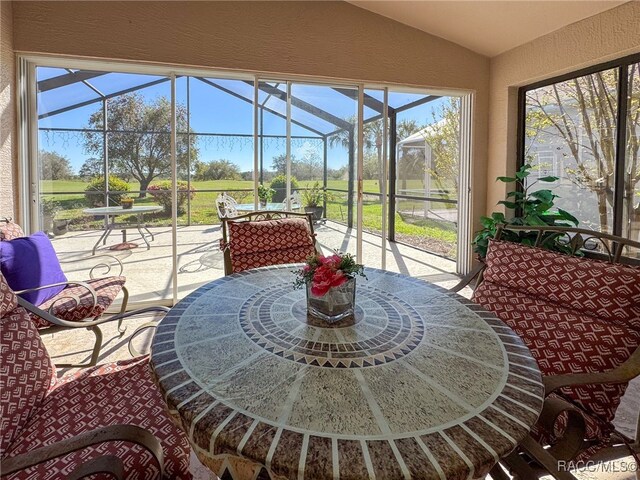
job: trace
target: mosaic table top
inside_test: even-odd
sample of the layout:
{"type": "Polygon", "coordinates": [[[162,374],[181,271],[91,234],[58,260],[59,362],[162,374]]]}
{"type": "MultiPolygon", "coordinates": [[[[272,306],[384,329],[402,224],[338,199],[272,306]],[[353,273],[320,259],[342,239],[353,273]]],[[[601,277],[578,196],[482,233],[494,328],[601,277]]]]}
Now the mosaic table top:
{"type": "Polygon", "coordinates": [[[160,323],[152,345],[152,368],[170,409],[176,411],[198,456],[203,460],[233,456],[250,460],[263,469],[262,475],[276,479],[375,478],[389,480],[399,478],[473,478],[483,476],[500,457],[511,451],[535,423],[542,407],[543,386],[537,365],[517,335],[495,316],[462,297],[421,280],[381,270],[366,269],[367,280],[358,276],[355,317],[332,325],[307,321],[305,291],[292,289],[294,265],[248,271],[222,278],[198,289],[174,307],[160,323]]]}

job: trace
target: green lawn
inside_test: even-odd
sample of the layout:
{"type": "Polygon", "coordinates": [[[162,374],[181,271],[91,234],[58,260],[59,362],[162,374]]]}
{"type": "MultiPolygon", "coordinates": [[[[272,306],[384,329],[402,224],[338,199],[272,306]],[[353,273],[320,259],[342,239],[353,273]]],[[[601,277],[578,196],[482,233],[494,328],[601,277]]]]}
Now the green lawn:
{"type": "MultiPolygon", "coordinates": [[[[83,192],[88,183],[78,180],[42,182],[41,187],[42,196],[57,201],[61,208],[54,218],[71,220],[69,228],[73,230],[96,229],[101,228],[103,217],[95,217],[84,214],[82,210],[88,207],[83,193],[68,193],[72,192],[83,192]]],[[[196,191],[190,207],[191,224],[219,224],[215,206],[215,200],[220,191],[233,191],[232,196],[240,203],[253,203],[252,181],[211,181],[191,182],[196,191]],[[242,193],[234,190],[247,190],[242,193]]],[[[457,235],[455,226],[449,222],[428,219],[403,213],[412,208],[419,213],[423,207],[423,203],[402,200],[400,212],[395,217],[396,231],[408,243],[422,245],[421,239],[427,237],[450,246],[454,253],[457,235]]],[[[381,230],[382,207],[378,198],[370,195],[365,197],[363,208],[363,228],[367,231],[378,234],[381,230]]],[[[334,192],[334,196],[327,206],[327,218],[343,223],[347,222],[347,193],[334,192]]],[[[150,225],[168,225],[171,217],[163,212],[145,215],[145,221],[150,225]]],[[[341,180],[332,180],[328,182],[328,188],[346,190],[349,182],[341,180]]],[[[145,198],[137,198],[137,194],[132,194],[137,205],[158,204],[150,194],[145,198]]],[[[368,179],[364,184],[364,190],[373,193],[378,192],[378,181],[368,179]]],[[[178,217],[179,224],[188,224],[188,218],[186,213],[178,217]]],[[[455,205],[434,203],[433,208],[449,208],[455,205]]],[[[139,184],[132,181],[129,185],[132,191],[139,190],[139,184]]],[[[310,187],[314,182],[299,182],[299,188],[310,187]]],[[[125,222],[136,220],[132,217],[122,216],[118,219],[125,222]]],[[[354,206],[354,219],[356,214],[354,206]]]]}

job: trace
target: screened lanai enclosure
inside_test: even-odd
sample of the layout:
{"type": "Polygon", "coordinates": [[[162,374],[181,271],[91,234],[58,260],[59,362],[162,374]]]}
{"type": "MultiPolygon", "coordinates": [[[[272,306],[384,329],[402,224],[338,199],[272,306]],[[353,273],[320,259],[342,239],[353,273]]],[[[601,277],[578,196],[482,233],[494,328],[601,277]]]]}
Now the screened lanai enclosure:
{"type": "Polygon", "coordinates": [[[259,209],[258,191],[269,196],[268,209],[300,209],[317,202],[323,211],[314,228],[323,251],[349,251],[367,265],[417,275],[440,275],[464,270],[469,252],[459,249],[460,222],[468,212],[468,199],[459,198],[462,165],[460,152],[465,150],[464,122],[468,97],[398,88],[261,78],[253,75],[213,75],[209,72],[160,73],[147,67],[102,68],[100,64],[64,64],[37,60],[24,66],[31,81],[34,118],[30,120],[30,227],[47,231],[60,257],[70,260],[86,259],[106,253],[122,259],[134,303],[182,298],[184,294],[223,274],[222,255],[217,245],[221,235],[216,200],[222,192],[234,198],[241,212],[259,209]],[[290,203],[294,193],[302,203],[290,203]]]}

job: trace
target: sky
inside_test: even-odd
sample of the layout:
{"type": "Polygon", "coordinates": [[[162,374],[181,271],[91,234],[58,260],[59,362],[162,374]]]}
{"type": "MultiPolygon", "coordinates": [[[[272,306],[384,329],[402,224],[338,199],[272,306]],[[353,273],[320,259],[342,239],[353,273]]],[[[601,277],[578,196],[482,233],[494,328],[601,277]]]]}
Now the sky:
{"type": "MultiPolygon", "coordinates": [[[[196,133],[217,135],[200,135],[196,138],[200,161],[227,159],[238,165],[241,171],[253,170],[253,105],[227,92],[233,92],[251,100],[253,96],[253,85],[242,80],[210,79],[219,89],[196,78],[179,77],[176,82],[176,99],[178,104],[189,105],[191,130],[196,133]]],[[[82,129],[88,127],[90,115],[101,108],[101,101],[39,120],[39,149],[56,152],[68,158],[76,173],[87,158],[95,155],[85,151],[82,133],[72,131],[56,132],[46,131],[47,128],[82,129]]],[[[88,79],[86,85],[80,82],[46,91],[38,94],[38,114],[49,113],[68,106],[100,98],[96,90],[106,95],[163,78],[155,76],[113,73],[88,79]]],[[[327,86],[292,84],[292,96],[329,113],[339,120],[354,117],[357,113],[357,104],[353,99],[327,86]]],[[[280,138],[265,137],[263,141],[265,170],[270,170],[273,157],[286,152],[286,120],[266,111],[263,118],[263,134],[281,136],[280,138]]],[[[299,157],[309,151],[316,151],[322,159],[322,142],[316,133],[292,123],[292,154],[299,157]]],[[[400,113],[397,120],[414,119],[420,124],[431,124],[441,105],[446,99],[442,98],[400,113]]],[[[335,125],[293,105],[292,118],[324,133],[336,130],[335,125]]],[[[161,97],[170,98],[170,82],[164,82],[138,91],[149,102],[161,97]]],[[[328,163],[330,168],[339,168],[347,164],[348,154],[344,147],[333,147],[328,149],[328,163]]],[[[395,106],[407,104],[428,95],[390,91],[388,104],[395,106]]],[[[287,103],[260,90],[259,102],[284,115],[287,103]]],[[[37,72],[38,81],[66,74],[65,69],[38,67],[37,72]]],[[[382,100],[382,91],[366,90],[372,96],[382,100]]],[[[377,115],[375,111],[365,107],[365,119],[377,115]]]]}

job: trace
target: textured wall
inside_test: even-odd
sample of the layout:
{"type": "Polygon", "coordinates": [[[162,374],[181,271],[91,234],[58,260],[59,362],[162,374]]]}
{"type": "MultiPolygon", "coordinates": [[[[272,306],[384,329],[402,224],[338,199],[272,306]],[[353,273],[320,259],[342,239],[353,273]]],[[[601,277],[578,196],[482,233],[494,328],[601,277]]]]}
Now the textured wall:
{"type": "Polygon", "coordinates": [[[12,2],[2,1],[0,5],[0,145],[0,216],[9,216],[17,218],[17,193],[15,186],[17,176],[16,161],[16,143],[15,126],[16,122],[15,109],[15,56],[13,52],[12,2]]]}
{"type": "Polygon", "coordinates": [[[460,46],[343,2],[28,2],[21,2],[14,4],[14,38],[16,50],[23,51],[142,61],[350,79],[373,82],[385,82],[429,87],[469,89],[477,92],[474,137],[474,218],[484,211],[489,70],[489,60],[460,46]]]}
{"type": "Polygon", "coordinates": [[[502,199],[506,191],[503,184],[494,183],[497,176],[514,173],[516,165],[517,91],[518,87],[621,57],[640,51],[640,1],[633,1],[573,24],[495,57],[491,59],[490,84],[489,147],[489,161],[487,175],[487,212],[494,210],[496,202],[502,199]]]}

